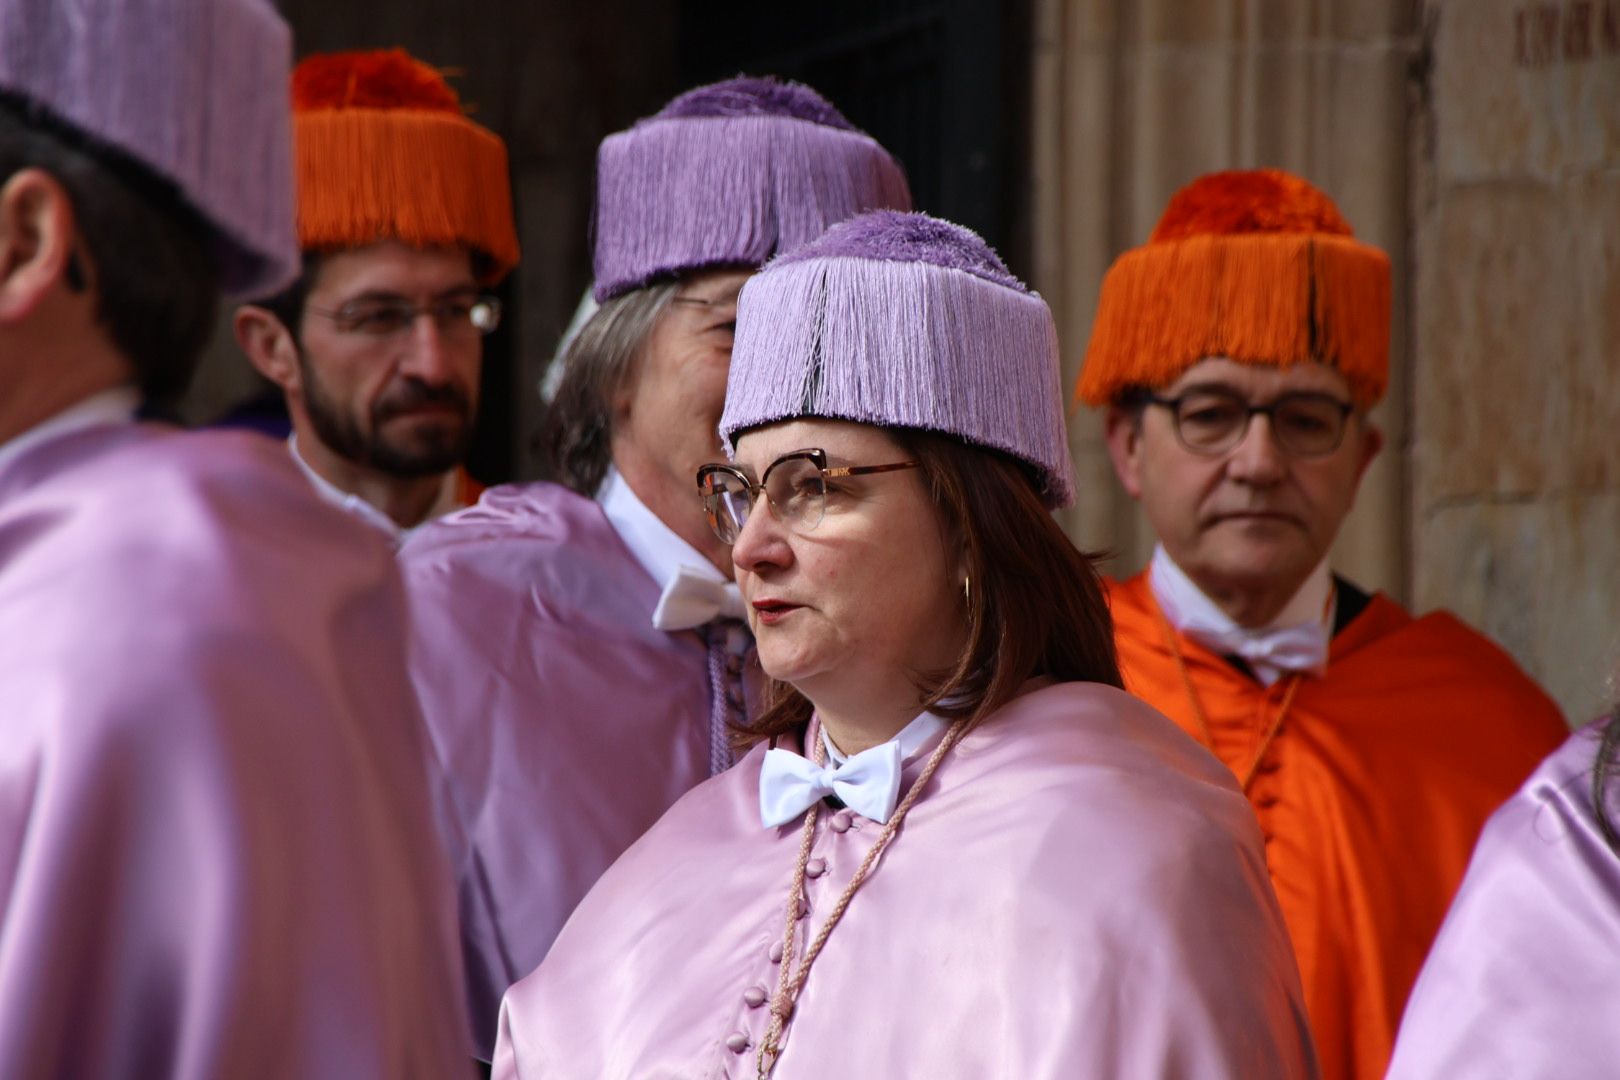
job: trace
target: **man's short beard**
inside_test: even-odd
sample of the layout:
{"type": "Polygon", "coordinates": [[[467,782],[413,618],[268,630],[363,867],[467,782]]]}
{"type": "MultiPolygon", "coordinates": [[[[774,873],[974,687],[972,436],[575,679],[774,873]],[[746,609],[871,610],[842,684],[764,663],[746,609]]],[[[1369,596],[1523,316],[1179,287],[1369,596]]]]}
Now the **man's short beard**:
{"type": "Polygon", "coordinates": [[[371,408],[371,435],[364,433],[355,417],[329,396],[301,346],[298,351],[304,406],[316,435],[329,450],[348,461],[400,479],[415,479],[445,472],[462,464],[473,440],[474,413],[465,393],[455,386],[431,387],[415,379],[404,379],[398,392],[383,395],[371,408]],[[426,403],[448,403],[458,407],[462,424],[455,430],[431,428],[410,446],[384,437],[384,423],[393,416],[426,403]]]}

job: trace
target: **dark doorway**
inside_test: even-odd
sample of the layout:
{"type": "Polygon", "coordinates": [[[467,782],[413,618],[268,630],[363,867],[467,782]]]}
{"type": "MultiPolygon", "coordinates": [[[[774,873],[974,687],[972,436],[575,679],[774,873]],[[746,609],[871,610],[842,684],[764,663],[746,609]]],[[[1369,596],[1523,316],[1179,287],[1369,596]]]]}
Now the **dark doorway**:
{"type": "Polygon", "coordinates": [[[681,0],[677,36],[677,67],[685,87],[741,73],[773,74],[805,82],[824,94],[852,121],[894,152],[906,169],[918,208],[974,228],[1023,276],[1027,245],[1020,215],[1027,130],[1029,63],[1029,0],[897,0],[885,3],[838,0],[814,6],[681,0]]]}

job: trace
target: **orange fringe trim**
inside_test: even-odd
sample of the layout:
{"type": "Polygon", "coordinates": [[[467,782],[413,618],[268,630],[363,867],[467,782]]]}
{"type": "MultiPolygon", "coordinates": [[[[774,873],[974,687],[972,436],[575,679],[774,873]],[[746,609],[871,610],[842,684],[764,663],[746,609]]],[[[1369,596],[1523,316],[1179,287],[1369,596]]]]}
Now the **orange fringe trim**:
{"type": "Polygon", "coordinates": [[[1199,235],[1148,245],[1123,254],[1106,275],[1076,397],[1089,405],[1108,404],[1131,386],[1163,387],[1204,357],[1224,357],[1240,362],[1284,366],[1313,360],[1335,368],[1345,375],[1356,403],[1367,408],[1382,398],[1388,383],[1391,288],[1390,261],[1382,251],[1342,235],[1257,233],[1236,235],[1199,235]]]}
{"type": "Polygon", "coordinates": [[[294,114],[299,244],[308,251],[362,246],[388,238],[421,247],[467,245],[486,255],[493,265],[485,281],[492,284],[509,272],[519,259],[505,146],[497,136],[455,113],[440,111],[343,109],[294,114]]]}

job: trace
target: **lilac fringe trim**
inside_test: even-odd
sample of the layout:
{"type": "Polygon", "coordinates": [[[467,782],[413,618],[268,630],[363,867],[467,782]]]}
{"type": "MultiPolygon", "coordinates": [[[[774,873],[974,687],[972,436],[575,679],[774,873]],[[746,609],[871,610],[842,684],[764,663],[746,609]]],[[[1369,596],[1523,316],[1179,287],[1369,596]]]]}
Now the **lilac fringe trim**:
{"type": "Polygon", "coordinates": [[[1068,447],[1056,334],[1050,311],[1039,295],[994,284],[973,272],[922,263],[833,257],[777,263],[748,283],[742,295],[721,434],[729,447],[739,430],[791,418],[813,416],[945,432],[1013,455],[1035,466],[1044,480],[1043,499],[1054,509],[1073,501],[1074,475],[1068,447]]]}
{"type": "Polygon", "coordinates": [[[601,302],[670,274],[724,265],[759,266],[774,254],[815,238],[830,225],[870,209],[911,207],[909,190],[900,167],[882,147],[866,135],[776,115],[657,120],[604,139],[599,152],[595,242],[595,297],[601,302]]]}

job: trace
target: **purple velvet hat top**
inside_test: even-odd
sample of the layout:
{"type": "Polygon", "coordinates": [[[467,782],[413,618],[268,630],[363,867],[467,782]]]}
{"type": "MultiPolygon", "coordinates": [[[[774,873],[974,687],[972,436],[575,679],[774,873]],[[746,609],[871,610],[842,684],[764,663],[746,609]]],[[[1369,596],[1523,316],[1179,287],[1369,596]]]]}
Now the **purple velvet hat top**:
{"type": "Polygon", "coordinates": [[[1036,467],[1046,505],[1056,508],[1073,501],[1074,481],[1067,440],[1055,326],[1046,302],[1016,279],[984,241],[968,229],[921,214],[877,210],[835,226],[819,238],[776,259],[743,287],[721,431],[729,448],[745,429],[793,418],[822,417],[948,433],[1012,455],[1036,467]]]}
{"type": "Polygon", "coordinates": [[[297,273],[289,108],[286,88],[291,64],[290,31],[272,6],[259,0],[0,0],[0,88],[132,158],[173,185],[212,228],[224,287],[232,295],[263,295],[280,289],[297,273]]]}
{"type": "Polygon", "coordinates": [[[876,141],[853,127],[829,102],[804,85],[767,78],[740,77],[685,92],[655,115],[605,139],[599,149],[595,225],[595,297],[601,302],[671,274],[719,266],[753,266],[821,234],[828,226],[871,208],[910,209],[909,189],[899,165],[876,141]]]}

